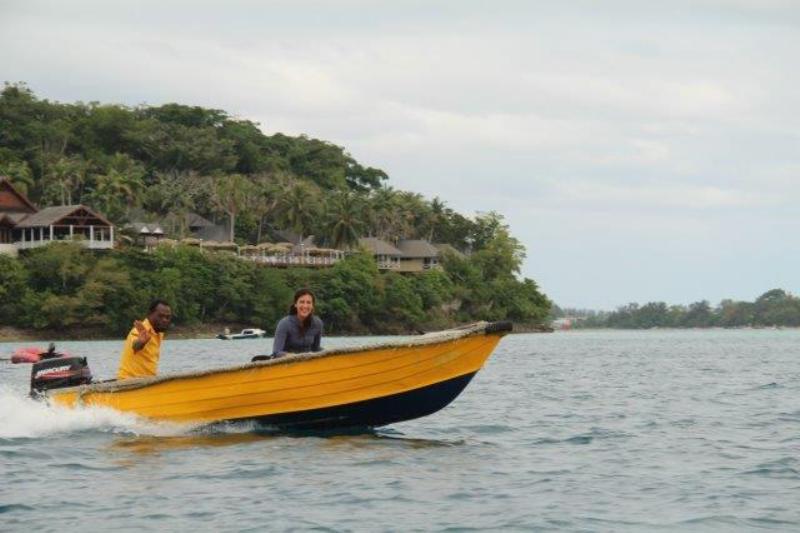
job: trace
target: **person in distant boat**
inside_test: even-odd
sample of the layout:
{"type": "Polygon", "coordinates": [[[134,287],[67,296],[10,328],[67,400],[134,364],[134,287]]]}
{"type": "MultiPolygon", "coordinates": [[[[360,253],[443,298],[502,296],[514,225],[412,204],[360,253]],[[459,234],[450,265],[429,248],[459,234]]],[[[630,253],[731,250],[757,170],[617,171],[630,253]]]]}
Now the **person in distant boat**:
{"type": "Polygon", "coordinates": [[[323,330],[323,321],[314,314],[315,297],[312,291],[308,289],[299,289],[294,293],[293,303],[290,307],[289,314],[278,322],[274,337],[272,357],[284,355],[288,353],[301,353],[321,351],[321,341],[323,330]]]}
{"type": "Polygon", "coordinates": [[[156,376],[157,372],[161,346],[166,331],[171,323],[172,313],[170,305],[165,301],[158,299],[151,303],[147,317],[142,321],[136,320],[133,327],[126,338],[121,357],[117,379],[121,380],[138,377],[156,376]]]}

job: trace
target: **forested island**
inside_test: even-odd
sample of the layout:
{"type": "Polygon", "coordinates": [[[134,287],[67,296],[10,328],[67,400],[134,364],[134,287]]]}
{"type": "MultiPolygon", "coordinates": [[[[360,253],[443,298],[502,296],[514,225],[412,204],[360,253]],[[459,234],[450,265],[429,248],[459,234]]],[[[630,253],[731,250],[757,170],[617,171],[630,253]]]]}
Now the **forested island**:
{"type": "Polygon", "coordinates": [[[133,220],[162,222],[177,239],[187,234],[186,217],[192,213],[227,223],[231,241],[244,246],[264,242],[275,229],[288,229],[301,236],[313,235],[319,245],[347,251],[346,258],[327,269],[269,268],[226,254],[178,244],[145,251],[131,241],[119,240],[112,251],[91,251],[77,243],[61,242],[20,252],[19,257],[0,256],[0,326],[112,336],[126,331],[152,298],[161,297],[173,302],[176,325],[235,324],[272,329],[297,287],[308,286],[317,291],[319,312],[331,333],[394,333],[437,328],[475,320],[511,320],[534,328],[547,322],[551,304],[533,280],[518,277],[525,250],[496,212],[469,217],[450,209],[444,200],[390,188],[386,171],[360,164],[340,146],[304,136],[266,135],[255,122],[233,117],[221,110],[176,104],[132,107],[97,103],[60,103],[38,98],[24,83],[6,84],[0,96],[0,173],[37,206],[85,205],[102,214],[120,229],[133,220]],[[450,245],[457,253],[443,253],[438,268],[412,274],[380,271],[373,256],[357,247],[362,236],[387,240],[418,239],[450,245]]]}
{"type": "Polygon", "coordinates": [[[630,329],[671,328],[701,328],[720,327],[724,328],[765,327],[800,327],[800,299],[782,289],[774,289],[764,293],[753,302],[724,300],[715,306],[704,300],[686,306],[678,305],[668,305],[663,302],[652,302],[642,305],[632,303],[609,312],[553,308],[554,319],[569,317],[569,325],[574,328],[607,328],[630,329]]]}

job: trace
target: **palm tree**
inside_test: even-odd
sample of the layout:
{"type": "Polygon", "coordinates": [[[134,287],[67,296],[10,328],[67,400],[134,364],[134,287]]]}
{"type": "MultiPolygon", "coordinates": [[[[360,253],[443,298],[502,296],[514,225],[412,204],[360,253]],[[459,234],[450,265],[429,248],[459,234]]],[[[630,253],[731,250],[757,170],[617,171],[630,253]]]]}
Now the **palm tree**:
{"type": "Polygon", "coordinates": [[[197,197],[210,179],[199,175],[193,172],[177,171],[156,173],[156,183],[148,187],[143,197],[143,201],[147,209],[165,215],[172,221],[170,231],[184,237],[187,230],[186,215],[197,206],[197,197]]]}
{"type": "Polygon", "coordinates": [[[365,211],[363,201],[355,194],[349,191],[340,191],[334,196],[329,204],[327,220],[332,244],[334,248],[351,248],[357,245],[359,237],[362,233],[365,224],[359,215],[365,211]]]}
{"type": "Polygon", "coordinates": [[[211,182],[212,192],[211,200],[215,207],[221,212],[229,216],[230,224],[230,228],[229,241],[234,242],[236,216],[245,206],[254,189],[252,182],[247,178],[240,174],[232,174],[214,177],[211,182]]]}
{"type": "MultiPolygon", "coordinates": [[[[386,187],[374,190],[370,196],[370,203],[371,205],[370,214],[372,218],[370,222],[371,229],[374,231],[374,235],[380,238],[387,238],[394,221],[396,213],[396,191],[390,187],[386,187]]],[[[373,231],[369,231],[372,236],[373,231]]]]}
{"type": "Polygon", "coordinates": [[[17,190],[23,194],[28,195],[35,183],[30,167],[25,161],[19,161],[17,162],[7,162],[0,165],[0,175],[4,175],[10,178],[11,183],[17,190]]]}
{"type": "Polygon", "coordinates": [[[277,202],[277,208],[280,220],[301,237],[301,241],[313,224],[317,214],[317,192],[308,182],[292,180],[288,182],[277,202]]]}
{"type": "Polygon", "coordinates": [[[270,214],[274,214],[278,207],[281,194],[285,179],[284,175],[262,174],[254,177],[253,188],[250,197],[246,200],[247,208],[258,220],[258,224],[256,242],[261,242],[262,232],[265,221],[270,214]]]}
{"type": "Polygon", "coordinates": [[[117,219],[121,216],[130,212],[130,208],[135,204],[144,185],[139,176],[112,168],[105,174],[95,176],[95,185],[90,197],[92,204],[98,209],[110,217],[117,219]]]}
{"type": "Polygon", "coordinates": [[[397,219],[396,232],[401,239],[416,238],[421,238],[424,234],[422,227],[427,223],[430,209],[427,202],[421,194],[405,191],[401,191],[398,196],[398,215],[397,219]]]}
{"type": "Polygon", "coordinates": [[[428,223],[429,225],[428,241],[433,242],[435,232],[437,228],[445,219],[446,209],[446,205],[439,197],[435,197],[430,204],[430,210],[428,223]]]}
{"type": "Polygon", "coordinates": [[[47,172],[44,177],[45,185],[44,201],[60,201],[60,205],[72,205],[72,194],[74,190],[79,189],[85,181],[89,165],[88,162],[79,157],[58,157],[54,162],[47,167],[47,172]]]}

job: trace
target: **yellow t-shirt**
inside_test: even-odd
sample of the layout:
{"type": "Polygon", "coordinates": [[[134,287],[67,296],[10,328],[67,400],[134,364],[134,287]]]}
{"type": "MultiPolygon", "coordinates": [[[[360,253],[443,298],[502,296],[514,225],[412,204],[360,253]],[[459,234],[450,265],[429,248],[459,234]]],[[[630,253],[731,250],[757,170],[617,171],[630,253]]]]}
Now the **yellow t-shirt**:
{"type": "Polygon", "coordinates": [[[133,346],[139,335],[137,330],[134,326],[127,336],[121,356],[120,364],[117,379],[121,380],[129,378],[138,377],[155,376],[157,372],[158,363],[160,355],[160,348],[164,337],[164,333],[156,333],[148,319],[143,320],[144,327],[151,332],[151,337],[144,347],[138,351],[134,351],[133,346]]]}

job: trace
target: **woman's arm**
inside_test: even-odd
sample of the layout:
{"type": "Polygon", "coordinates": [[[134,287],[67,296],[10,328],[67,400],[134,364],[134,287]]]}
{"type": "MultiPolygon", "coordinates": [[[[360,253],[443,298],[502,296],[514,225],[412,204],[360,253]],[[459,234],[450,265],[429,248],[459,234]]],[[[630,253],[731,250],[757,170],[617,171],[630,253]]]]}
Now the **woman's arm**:
{"type": "Polygon", "coordinates": [[[289,324],[285,318],[279,321],[277,325],[274,337],[272,355],[280,355],[285,353],[285,347],[289,324]]]}
{"type": "Polygon", "coordinates": [[[315,352],[317,351],[321,351],[321,338],[323,330],[323,323],[321,319],[317,319],[318,321],[318,330],[314,338],[312,346],[311,351],[315,352]]]}

